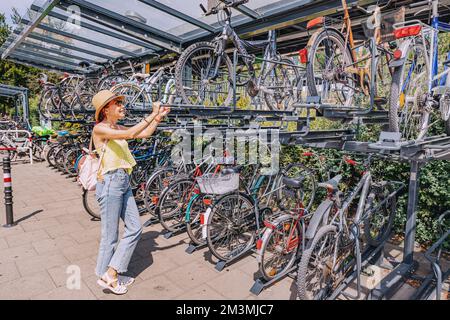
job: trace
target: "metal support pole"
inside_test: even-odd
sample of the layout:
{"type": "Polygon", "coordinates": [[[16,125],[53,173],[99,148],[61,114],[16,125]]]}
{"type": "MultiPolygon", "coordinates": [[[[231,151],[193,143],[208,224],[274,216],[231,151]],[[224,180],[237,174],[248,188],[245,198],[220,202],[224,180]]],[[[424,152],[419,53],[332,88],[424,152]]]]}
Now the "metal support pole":
{"type": "Polygon", "coordinates": [[[405,230],[405,234],[404,253],[403,262],[407,264],[412,264],[413,260],[415,237],[416,227],[417,209],[419,186],[420,165],[417,160],[412,160],[411,163],[409,190],[407,213],[407,218],[405,230]]]}
{"type": "Polygon", "coordinates": [[[13,212],[12,188],[11,171],[11,165],[10,156],[3,158],[3,165],[4,187],[4,193],[6,216],[6,224],[3,226],[7,228],[17,225],[14,221],[13,212]]]}
{"type": "Polygon", "coordinates": [[[237,107],[236,104],[237,104],[237,100],[236,83],[236,75],[237,69],[236,71],[237,65],[237,61],[238,57],[237,54],[237,50],[236,48],[233,52],[233,107],[233,111],[235,111],[237,107]]]}

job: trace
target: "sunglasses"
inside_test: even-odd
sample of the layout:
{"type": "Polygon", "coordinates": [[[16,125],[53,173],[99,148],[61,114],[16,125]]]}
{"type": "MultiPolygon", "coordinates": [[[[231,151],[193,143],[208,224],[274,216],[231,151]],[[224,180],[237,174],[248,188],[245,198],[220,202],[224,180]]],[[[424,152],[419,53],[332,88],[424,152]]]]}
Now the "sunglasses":
{"type": "Polygon", "coordinates": [[[111,105],[115,104],[116,105],[122,106],[124,105],[124,101],[120,100],[114,100],[111,104],[111,105]]]}

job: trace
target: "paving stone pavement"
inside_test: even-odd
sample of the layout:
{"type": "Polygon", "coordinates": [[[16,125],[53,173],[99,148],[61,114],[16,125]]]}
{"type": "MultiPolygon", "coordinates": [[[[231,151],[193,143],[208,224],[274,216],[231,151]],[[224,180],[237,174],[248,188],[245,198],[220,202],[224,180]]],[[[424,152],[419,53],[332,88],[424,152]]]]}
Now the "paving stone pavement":
{"type": "MultiPolygon", "coordinates": [[[[184,252],[188,245],[188,238],[184,233],[166,240],[162,235],[163,228],[158,224],[145,228],[141,239],[136,249],[129,267],[129,272],[136,277],[136,282],[125,296],[118,296],[104,292],[96,283],[97,278],[94,273],[100,233],[100,222],[91,220],[89,215],[84,211],[81,200],[81,190],[76,183],[57,172],[47,167],[45,163],[27,164],[14,165],[12,169],[14,205],[14,215],[18,225],[12,228],[0,227],[0,299],[204,299],[295,299],[296,295],[295,281],[288,276],[256,296],[249,291],[257,276],[257,263],[254,256],[249,256],[219,272],[214,267],[207,249],[202,249],[190,255],[184,252]],[[81,281],[77,283],[72,281],[79,271],[81,281]]],[[[388,248],[391,256],[401,258],[401,248],[394,246],[388,248]]],[[[5,223],[4,210],[0,210],[0,225],[5,223]]],[[[411,291],[403,290],[403,294],[395,298],[405,299],[411,291]]],[[[377,284],[369,279],[365,283],[368,287],[377,284]]],[[[142,222],[147,220],[149,216],[141,216],[142,222]]]]}

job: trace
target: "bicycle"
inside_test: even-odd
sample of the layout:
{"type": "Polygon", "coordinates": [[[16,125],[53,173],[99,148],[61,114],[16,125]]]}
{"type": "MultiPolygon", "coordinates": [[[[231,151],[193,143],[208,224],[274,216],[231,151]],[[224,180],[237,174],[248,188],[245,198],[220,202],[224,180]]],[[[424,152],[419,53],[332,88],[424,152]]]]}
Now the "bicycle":
{"type": "Polygon", "coordinates": [[[307,234],[311,228],[317,229],[314,233],[314,237],[308,243],[298,265],[297,280],[298,295],[300,299],[327,299],[344,279],[346,275],[356,267],[357,277],[357,296],[351,298],[358,299],[361,291],[360,278],[362,265],[361,258],[363,241],[362,243],[361,234],[367,247],[376,247],[382,244],[390,235],[396,210],[396,198],[398,194],[404,187],[404,183],[396,182],[373,181],[369,166],[372,157],[368,157],[364,164],[366,168],[359,181],[353,189],[344,194],[338,189],[343,175],[336,176],[332,179],[317,186],[327,189],[327,198],[323,203],[324,209],[316,221],[322,221],[321,225],[309,223],[307,234]]]}
{"type": "Polygon", "coordinates": [[[439,20],[439,0],[428,0],[409,5],[413,7],[428,5],[427,10],[431,10],[431,25],[427,25],[418,20],[414,20],[395,25],[395,38],[404,40],[395,54],[395,61],[391,64],[395,68],[392,81],[390,101],[389,118],[390,131],[397,132],[403,141],[420,140],[425,138],[431,125],[443,120],[446,133],[450,135],[450,91],[448,87],[450,83],[450,70],[449,66],[450,60],[450,51],[447,52],[446,59],[442,64],[444,70],[441,70],[438,46],[439,42],[438,36],[439,32],[450,32],[450,25],[439,20]],[[439,108],[440,118],[431,123],[433,113],[439,108]]]}
{"type": "Polygon", "coordinates": [[[290,58],[283,58],[277,53],[275,35],[274,31],[269,31],[268,39],[260,41],[247,41],[238,37],[231,24],[232,9],[249,1],[247,0],[230,1],[226,0],[219,0],[208,12],[201,4],[200,6],[206,16],[222,13],[225,15],[222,33],[210,42],[200,42],[193,44],[184,50],[177,62],[175,69],[175,84],[177,93],[182,99],[183,103],[193,105],[218,106],[229,106],[233,97],[233,76],[236,75],[236,86],[247,86],[246,92],[251,97],[255,97],[261,92],[268,107],[273,110],[288,110],[292,108],[292,104],[297,101],[297,83],[301,83],[297,68],[290,58]],[[232,41],[243,63],[234,69],[233,64],[226,52],[226,47],[228,39],[232,41]],[[247,52],[247,48],[258,49],[265,49],[258,76],[254,64],[256,59],[247,52]]]}
{"type": "Polygon", "coordinates": [[[372,17],[362,24],[367,40],[363,40],[360,44],[356,44],[354,37],[348,5],[346,0],[341,0],[344,13],[342,28],[337,27],[338,21],[327,17],[318,17],[308,22],[307,29],[311,30],[316,27],[320,27],[311,37],[306,47],[299,51],[300,61],[306,65],[307,85],[311,96],[319,96],[322,103],[338,105],[349,107],[353,106],[357,96],[360,104],[364,105],[369,104],[371,109],[375,106],[380,108],[387,103],[388,93],[383,91],[390,83],[392,71],[389,67],[389,63],[392,59],[393,33],[392,22],[404,21],[405,9],[403,8],[393,14],[387,15],[381,13],[393,0],[389,0],[385,6],[374,5],[367,8],[357,7],[360,11],[372,17]]]}

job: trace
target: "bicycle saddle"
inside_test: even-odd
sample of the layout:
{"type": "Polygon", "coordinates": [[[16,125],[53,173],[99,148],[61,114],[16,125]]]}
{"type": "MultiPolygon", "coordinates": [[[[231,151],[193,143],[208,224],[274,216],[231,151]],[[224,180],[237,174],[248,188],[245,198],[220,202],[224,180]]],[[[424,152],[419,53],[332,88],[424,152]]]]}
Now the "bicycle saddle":
{"type": "Polygon", "coordinates": [[[247,48],[254,49],[262,49],[266,47],[270,42],[269,40],[254,40],[256,41],[241,40],[242,44],[247,48]]]}
{"type": "Polygon", "coordinates": [[[319,183],[318,182],[318,187],[321,187],[333,190],[334,191],[338,191],[338,185],[342,178],[342,175],[338,175],[325,182],[319,183]]]}
{"type": "Polygon", "coordinates": [[[221,172],[223,175],[239,173],[242,170],[243,166],[241,165],[239,166],[238,166],[227,168],[222,169],[221,172]]]}
{"type": "Polygon", "coordinates": [[[284,177],[282,179],[283,184],[287,186],[295,189],[299,189],[303,187],[303,182],[305,178],[306,177],[302,176],[298,178],[294,178],[284,177]]]}
{"type": "Polygon", "coordinates": [[[90,65],[90,63],[86,61],[81,61],[78,65],[82,68],[88,68],[90,65]]]}

